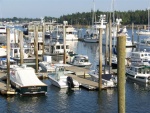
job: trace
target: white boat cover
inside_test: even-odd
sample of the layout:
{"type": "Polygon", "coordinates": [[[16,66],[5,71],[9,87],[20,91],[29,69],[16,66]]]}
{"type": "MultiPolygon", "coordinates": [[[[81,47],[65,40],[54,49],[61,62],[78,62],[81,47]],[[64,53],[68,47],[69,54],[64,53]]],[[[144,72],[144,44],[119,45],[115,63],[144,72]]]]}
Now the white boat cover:
{"type": "Polygon", "coordinates": [[[14,75],[16,79],[16,82],[22,86],[46,86],[46,84],[45,84],[39,80],[35,73],[35,70],[33,68],[29,67],[24,68],[18,67],[20,68],[16,68],[15,75],[14,75]]]}

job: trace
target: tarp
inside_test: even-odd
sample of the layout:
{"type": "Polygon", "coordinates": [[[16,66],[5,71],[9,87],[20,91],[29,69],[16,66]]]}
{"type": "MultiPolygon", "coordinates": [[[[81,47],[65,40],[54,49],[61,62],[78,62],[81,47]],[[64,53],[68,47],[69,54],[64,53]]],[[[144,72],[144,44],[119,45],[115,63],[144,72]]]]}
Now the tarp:
{"type": "Polygon", "coordinates": [[[45,85],[47,84],[45,84],[38,79],[35,73],[33,68],[27,67],[25,68],[17,68],[16,72],[15,70],[16,82],[23,86],[36,86],[41,85],[39,86],[43,85],[41,86],[45,85]]]}

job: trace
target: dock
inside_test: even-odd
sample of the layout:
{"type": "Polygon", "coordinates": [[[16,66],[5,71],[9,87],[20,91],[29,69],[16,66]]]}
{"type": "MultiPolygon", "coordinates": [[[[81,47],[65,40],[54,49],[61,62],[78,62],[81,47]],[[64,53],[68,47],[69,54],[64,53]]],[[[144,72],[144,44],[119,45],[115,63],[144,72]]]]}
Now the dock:
{"type": "Polygon", "coordinates": [[[10,87],[10,90],[8,91],[6,86],[6,82],[2,80],[6,80],[6,73],[2,72],[0,72],[0,94],[5,95],[14,95],[18,93],[16,92],[15,91],[15,90],[10,87]]]}
{"type": "MultiPolygon", "coordinates": [[[[92,80],[89,74],[88,73],[90,70],[86,68],[74,66],[72,65],[65,67],[67,72],[68,71],[72,72],[65,75],[72,77],[75,81],[76,80],[80,83],[80,87],[88,90],[98,90],[98,82],[92,81],[92,80]]],[[[11,87],[10,85],[10,89],[8,92],[6,85],[7,85],[6,80],[7,79],[6,76],[6,71],[0,71],[0,94],[5,95],[13,95],[18,93],[14,91],[16,90],[12,88],[11,87]]],[[[39,72],[35,74],[37,75],[39,79],[48,78],[48,74],[50,73],[47,72],[39,72]]],[[[108,88],[103,85],[102,86],[102,89],[106,89],[108,88]]],[[[116,70],[113,71],[116,73],[116,70]]]]}

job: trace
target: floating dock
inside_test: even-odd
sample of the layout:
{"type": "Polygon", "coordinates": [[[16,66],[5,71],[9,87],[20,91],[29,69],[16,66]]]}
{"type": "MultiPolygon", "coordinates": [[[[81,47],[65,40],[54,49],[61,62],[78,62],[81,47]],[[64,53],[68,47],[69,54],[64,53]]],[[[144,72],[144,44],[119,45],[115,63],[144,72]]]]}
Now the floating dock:
{"type": "Polygon", "coordinates": [[[6,82],[3,80],[6,80],[6,73],[2,72],[0,72],[0,94],[5,95],[13,95],[18,93],[16,92],[15,91],[15,90],[10,87],[10,90],[8,91],[6,86],[6,82]]]}

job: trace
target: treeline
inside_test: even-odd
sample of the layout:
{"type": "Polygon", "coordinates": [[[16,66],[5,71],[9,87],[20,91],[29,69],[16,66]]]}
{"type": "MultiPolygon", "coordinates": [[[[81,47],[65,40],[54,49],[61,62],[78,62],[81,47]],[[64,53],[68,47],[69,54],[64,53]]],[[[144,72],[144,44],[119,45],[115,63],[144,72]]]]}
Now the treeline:
{"type": "MultiPolygon", "coordinates": [[[[148,10],[146,9],[147,10],[142,10],[130,11],[132,10],[122,12],[120,11],[115,11],[114,13],[114,17],[117,18],[121,18],[122,20],[122,24],[125,25],[131,24],[133,22],[135,24],[139,24],[137,25],[143,24],[141,25],[146,24],[147,26],[148,22],[148,10]]],[[[56,22],[61,23],[65,20],[66,22],[67,20],[69,24],[76,25],[80,24],[81,25],[91,25],[92,21],[92,15],[93,15],[92,11],[90,12],[84,12],[80,13],[80,12],[75,13],[66,15],[63,15],[58,18],[47,16],[44,17],[44,21],[47,22],[53,21],[52,20],[52,19],[58,21],[56,22]]],[[[1,21],[5,21],[10,22],[10,21],[15,22],[24,22],[39,21],[42,19],[38,18],[20,18],[15,17],[11,18],[2,18],[1,21]]],[[[100,14],[101,15],[105,15],[104,14],[106,15],[106,20],[108,23],[109,18],[113,19],[113,13],[111,12],[104,12],[97,10],[98,11],[94,11],[96,12],[94,13],[97,20],[98,22],[100,14]]]]}

